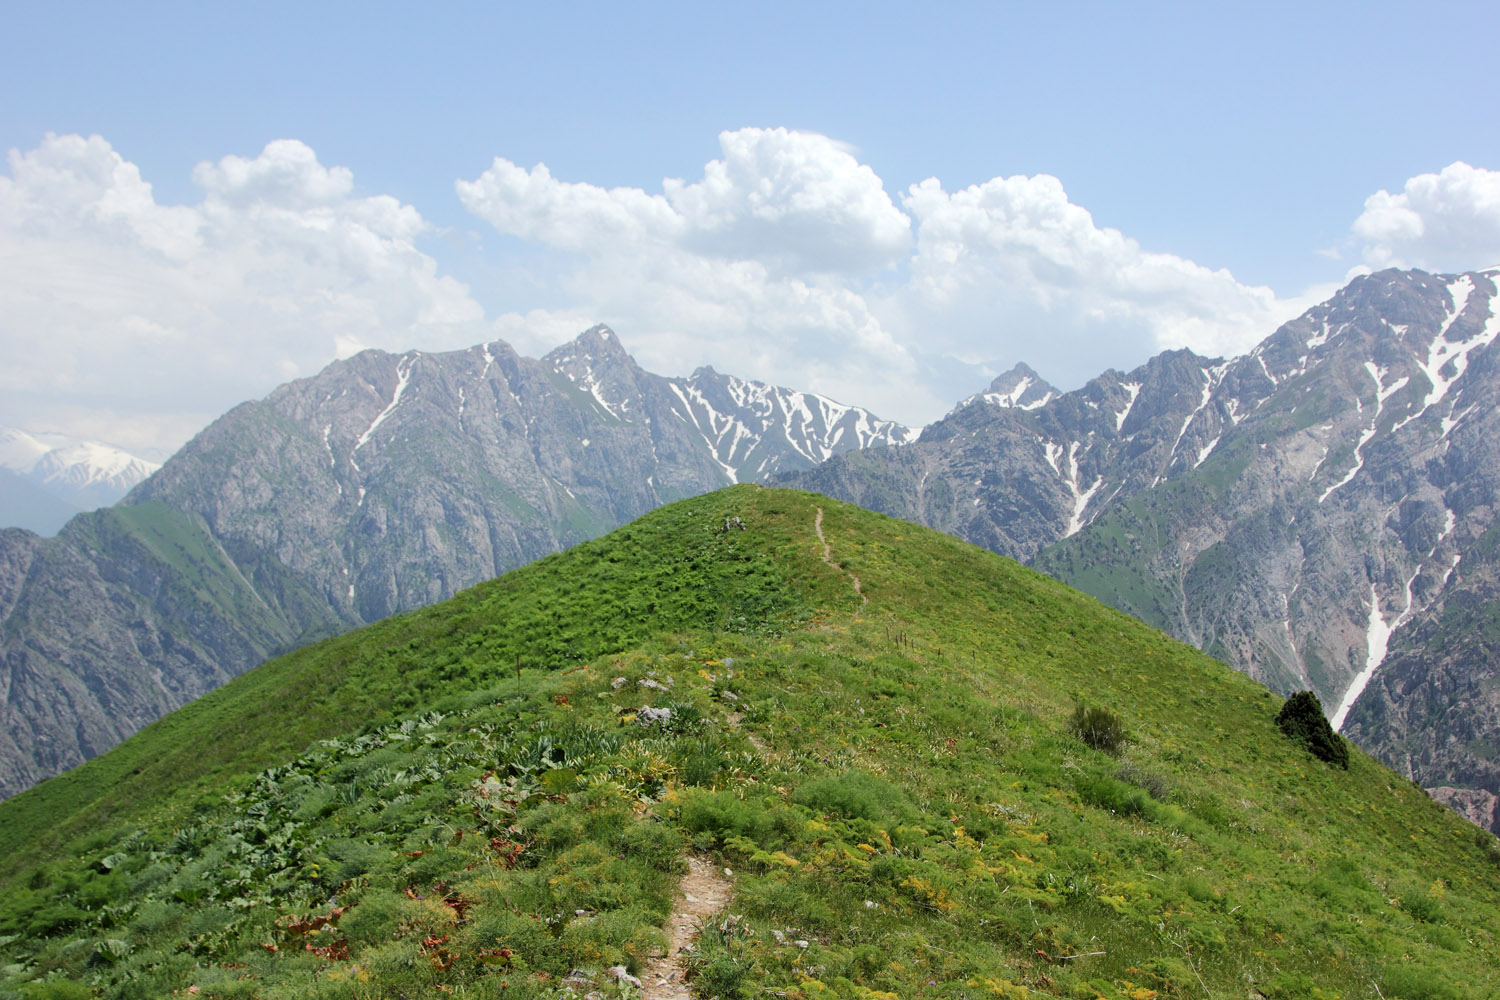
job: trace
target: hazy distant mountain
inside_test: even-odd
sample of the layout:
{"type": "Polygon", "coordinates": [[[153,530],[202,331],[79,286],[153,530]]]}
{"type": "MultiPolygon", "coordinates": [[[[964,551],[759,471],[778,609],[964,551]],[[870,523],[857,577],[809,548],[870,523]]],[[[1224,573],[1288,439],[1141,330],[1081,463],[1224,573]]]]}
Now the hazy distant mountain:
{"type": "Polygon", "coordinates": [[[1309,686],[1359,743],[1427,786],[1479,790],[1441,793],[1493,827],[1500,784],[1500,648],[1500,549],[1494,521],[1500,506],[1500,317],[1495,270],[1452,276],[1389,271],[1357,279],[1333,298],[1286,325],[1247,355],[1224,362],[1168,351],[1128,374],[1109,371],[1075,392],[1052,396],[1029,409],[1006,400],[1018,377],[961,406],[900,451],[850,454],[782,480],[927,524],[1023,560],[1192,642],[1283,692],[1309,686]]]}
{"type": "Polygon", "coordinates": [[[100,751],[164,713],[281,650],[449,596],[464,587],[611,529],[663,503],[815,462],[850,448],[908,441],[913,432],[832,400],[701,370],[686,378],[667,379],[639,368],[608,329],[597,326],[539,360],[523,358],[501,341],[443,354],[365,352],[232,410],[199,434],[121,504],[75,518],[53,539],[0,531],[0,791],[8,794],[100,751]]]}
{"type": "Polygon", "coordinates": [[[0,525],[21,528],[45,536],[54,534],[80,510],[25,476],[0,466],[0,525]]]}
{"type": "Polygon", "coordinates": [[[44,535],[54,534],[71,515],[117,502],[160,466],[105,444],[53,434],[33,434],[14,428],[0,426],[0,526],[19,527],[44,535]]]}

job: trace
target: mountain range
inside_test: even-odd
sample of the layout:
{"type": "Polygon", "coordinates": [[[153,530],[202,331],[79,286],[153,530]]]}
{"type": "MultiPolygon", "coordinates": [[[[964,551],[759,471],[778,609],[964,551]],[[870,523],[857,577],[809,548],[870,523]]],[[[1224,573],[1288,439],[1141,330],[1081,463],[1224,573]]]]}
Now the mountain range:
{"type": "Polygon", "coordinates": [[[1390,270],[1359,278],[1240,357],[1224,360],[1169,350],[1129,373],[1108,371],[1076,391],[1060,392],[1022,364],[916,435],[859,409],[701,369],[685,379],[643,372],[609,330],[597,326],[540,360],[524,359],[500,342],[446,354],[364,352],[217,420],[120,505],[76,519],[54,540],[0,533],[0,612],[7,733],[0,787],[8,794],[97,752],[152,719],[278,651],[443,598],[474,582],[584,540],[668,501],[743,480],[794,485],[933,527],[1039,568],[1206,651],[1279,691],[1315,690],[1338,726],[1377,756],[1480,824],[1496,828],[1500,772],[1500,703],[1494,678],[1497,483],[1496,270],[1448,276],[1390,270]]]}
{"type": "Polygon", "coordinates": [[[367,351],[229,412],[205,429],[119,504],[74,517],[53,539],[18,530],[0,531],[0,787],[8,795],[110,747],[138,728],[280,651],[449,596],[465,587],[602,533],[667,501],[813,464],[845,449],[906,443],[912,431],[825,398],[700,370],[685,378],[664,378],[639,369],[610,330],[596,326],[539,360],[523,358],[501,341],[443,354],[367,351]]]}
{"type": "Polygon", "coordinates": [[[73,514],[116,503],[160,466],[107,444],[55,434],[31,434],[16,428],[0,426],[0,526],[24,528],[41,535],[54,535],[73,514]]]}

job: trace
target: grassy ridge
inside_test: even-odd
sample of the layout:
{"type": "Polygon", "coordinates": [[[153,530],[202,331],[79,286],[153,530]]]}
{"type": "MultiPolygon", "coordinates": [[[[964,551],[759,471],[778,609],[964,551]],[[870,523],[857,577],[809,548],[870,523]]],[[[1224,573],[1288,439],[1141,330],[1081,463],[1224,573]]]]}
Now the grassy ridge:
{"type": "Polygon", "coordinates": [[[80,770],[0,805],[8,879],[0,903],[0,995],[158,996],[195,985],[203,996],[549,996],[609,987],[609,965],[638,969],[659,938],[685,850],[709,851],[734,872],[736,900],[700,943],[694,987],[703,996],[1021,996],[1487,997],[1497,963],[1495,844],[1357,751],[1348,772],[1332,770],[1283,738],[1273,723],[1281,699],[1210,659],[1047,578],[945,536],[807,494],[742,487],[670,506],[616,533],[428,608],[298,652],[253,672],[80,770]],[[1117,714],[1127,739],[1119,756],[1091,748],[1068,725],[1080,700],[1117,714]],[[819,505],[835,565],[825,565],[812,526],[819,505]],[[670,718],[643,726],[642,705],[670,709],[670,718]]]}
{"type": "Polygon", "coordinates": [[[466,699],[514,674],[518,660],[523,671],[567,669],[660,632],[697,628],[735,630],[779,628],[831,600],[837,606],[838,584],[818,561],[801,525],[782,524],[772,511],[752,543],[742,532],[722,533],[723,518],[738,510],[735,496],[677,503],[657,516],[468,590],[441,604],[381,621],[357,632],[325,640],[266,664],[154,723],[110,753],[0,803],[0,879],[102,821],[129,819],[170,802],[183,809],[202,794],[214,795],[224,781],[279,763],[310,743],[466,699]]]}

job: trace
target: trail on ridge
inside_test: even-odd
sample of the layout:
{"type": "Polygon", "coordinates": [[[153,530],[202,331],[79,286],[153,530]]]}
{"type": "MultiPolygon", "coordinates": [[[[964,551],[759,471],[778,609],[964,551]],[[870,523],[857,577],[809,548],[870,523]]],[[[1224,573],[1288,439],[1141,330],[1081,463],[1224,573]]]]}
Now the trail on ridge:
{"type": "Polygon", "coordinates": [[[723,909],[731,896],[732,885],[707,858],[692,855],[689,859],[689,872],[681,881],[672,914],[667,924],[668,944],[664,954],[649,961],[643,969],[640,977],[643,1000],[689,1000],[691,993],[684,979],[683,949],[695,940],[704,921],[723,909]]]}
{"type": "Polygon", "coordinates": [[[852,573],[846,571],[835,562],[831,555],[831,547],[824,535],[822,528],[824,513],[823,508],[819,506],[816,512],[814,528],[818,539],[823,544],[823,562],[849,577],[855,592],[861,599],[863,605],[868,605],[868,598],[863,594],[861,580],[852,573]]]}

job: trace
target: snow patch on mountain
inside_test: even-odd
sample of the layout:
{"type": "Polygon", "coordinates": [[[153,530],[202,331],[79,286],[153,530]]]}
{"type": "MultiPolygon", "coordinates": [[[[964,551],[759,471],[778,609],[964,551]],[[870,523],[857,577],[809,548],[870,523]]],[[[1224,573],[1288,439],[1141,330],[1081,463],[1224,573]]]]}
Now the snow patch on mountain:
{"type": "Polygon", "coordinates": [[[367,443],[376,430],[385,422],[396,409],[410,382],[412,369],[417,355],[409,355],[402,358],[397,367],[397,384],[390,402],[374,419],[357,440],[353,451],[356,452],[367,443]]]}
{"type": "Polygon", "coordinates": [[[1121,387],[1128,393],[1128,399],[1123,409],[1116,414],[1115,421],[1116,432],[1120,431],[1134,406],[1142,387],[1142,383],[1122,383],[1121,387]]]}
{"type": "Polygon", "coordinates": [[[1380,613],[1379,598],[1373,581],[1370,590],[1370,605],[1366,633],[1367,654],[1365,667],[1354,679],[1344,694],[1330,723],[1335,732],[1341,729],[1351,708],[1363,692],[1385,658],[1392,633],[1402,626],[1412,611],[1413,599],[1412,587],[1418,573],[1414,572],[1405,584],[1405,608],[1392,621],[1387,622],[1380,613]]]}
{"type": "MultiPolygon", "coordinates": [[[[1409,382],[1409,376],[1402,376],[1394,381],[1388,386],[1383,382],[1389,371],[1388,367],[1382,366],[1378,367],[1372,362],[1365,362],[1363,365],[1376,385],[1377,404],[1375,414],[1368,429],[1363,431],[1354,451],[1355,465],[1341,480],[1328,488],[1319,498],[1318,503],[1322,503],[1335,491],[1352,480],[1363,467],[1363,449],[1378,433],[1381,414],[1386,400],[1409,382]]],[[[1361,404],[1359,410],[1363,413],[1361,404]]]]}
{"type": "Polygon", "coordinates": [[[1069,537],[1081,530],[1085,523],[1084,516],[1088,505],[1103,483],[1103,477],[1099,475],[1087,490],[1082,489],[1079,479],[1079,465],[1077,457],[1080,443],[1076,441],[1071,443],[1067,456],[1068,472],[1065,481],[1073,495],[1074,505],[1069,524],[1062,537],[1069,537]]]}
{"type": "MultiPolygon", "coordinates": [[[[1441,332],[1430,345],[1427,360],[1416,359],[1416,364],[1429,381],[1430,389],[1418,411],[1394,425],[1393,431],[1417,419],[1446,396],[1450,387],[1462,377],[1468,366],[1470,355],[1475,349],[1489,345],[1500,332],[1500,312],[1496,308],[1496,303],[1493,298],[1490,303],[1490,316],[1481,331],[1469,340],[1454,344],[1446,340],[1446,332],[1458,316],[1458,312],[1454,312],[1445,323],[1441,332]],[[1442,373],[1451,366],[1455,372],[1450,378],[1442,373]]],[[[1466,302],[1468,294],[1465,289],[1463,297],[1466,302]]]]}

